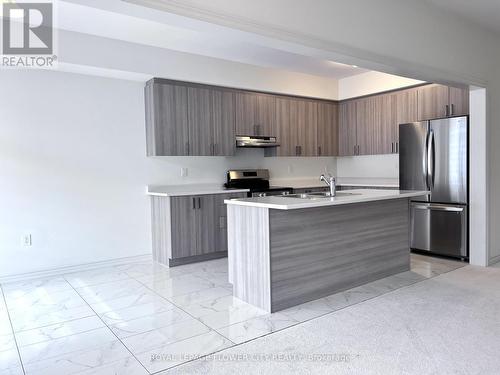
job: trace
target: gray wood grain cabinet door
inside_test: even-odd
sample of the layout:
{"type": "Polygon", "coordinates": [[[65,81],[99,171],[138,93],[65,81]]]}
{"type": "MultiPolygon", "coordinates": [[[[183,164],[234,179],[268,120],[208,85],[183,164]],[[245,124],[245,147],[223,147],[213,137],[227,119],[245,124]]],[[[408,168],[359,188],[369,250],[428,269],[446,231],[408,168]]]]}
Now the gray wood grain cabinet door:
{"type": "Polygon", "coordinates": [[[276,111],[276,100],[275,96],[271,95],[247,92],[236,92],[236,135],[275,135],[276,111]]]}
{"type": "Polygon", "coordinates": [[[298,156],[317,156],[318,151],[317,140],[318,116],[318,107],[317,102],[306,100],[296,100],[298,107],[297,111],[298,115],[298,124],[297,128],[298,132],[297,139],[298,137],[298,156]]]}
{"type": "Polygon", "coordinates": [[[357,155],[372,155],[375,151],[375,134],[376,130],[379,126],[379,121],[378,112],[376,109],[377,98],[375,97],[366,98],[357,100],[356,105],[356,129],[357,151],[357,155]]]}
{"type": "Polygon", "coordinates": [[[185,86],[165,84],[151,83],[145,87],[146,117],[146,126],[147,156],[189,155],[189,140],[187,106],[187,89],[185,86]]]}
{"type": "Polygon", "coordinates": [[[234,193],[230,194],[221,194],[217,195],[216,202],[216,210],[214,219],[216,234],[216,251],[228,251],[227,224],[227,207],[223,200],[229,199],[242,198],[246,197],[246,193],[234,193]]]}
{"type": "Polygon", "coordinates": [[[396,108],[396,98],[390,94],[380,95],[376,102],[375,109],[376,109],[375,116],[375,122],[378,126],[375,136],[375,141],[376,140],[374,153],[379,154],[387,154],[395,152],[395,146],[393,136],[393,131],[396,115],[395,116],[396,108]]]}
{"type": "Polygon", "coordinates": [[[298,152],[298,116],[297,109],[298,111],[297,101],[291,98],[279,97],[276,100],[276,135],[280,146],[271,150],[274,156],[296,156],[298,152]]]}
{"type": "Polygon", "coordinates": [[[393,100],[395,100],[395,113],[394,111],[395,121],[394,119],[392,142],[394,142],[394,153],[399,153],[399,124],[403,124],[418,121],[418,89],[414,88],[396,92],[393,96],[393,100]]]}
{"type": "Polygon", "coordinates": [[[467,89],[453,87],[449,87],[450,114],[452,116],[462,116],[469,115],[470,110],[469,109],[469,90],[467,89]]]}
{"type": "Polygon", "coordinates": [[[339,116],[338,111],[338,106],[336,103],[318,102],[318,118],[317,137],[318,147],[317,156],[338,156],[338,131],[339,133],[338,124],[338,120],[339,116]]]}
{"type": "Polygon", "coordinates": [[[356,100],[349,100],[351,101],[342,102],[339,106],[339,156],[351,156],[356,154],[357,141],[356,138],[356,100]]]}
{"type": "Polygon", "coordinates": [[[236,96],[235,102],[236,108],[236,135],[256,135],[256,116],[257,98],[255,94],[243,92],[238,92],[234,95],[236,96]]]}
{"type": "Polygon", "coordinates": [[[189,144],[189,155],[206,156],[212,156],[214,148],[213,136],[211,96],[211,92],[210,88],[191,87],[187,87],[188,107],[189,144]]]}
{"type": "Polygon", "coordinates": [[[234,156],[236,148],[235,137],[235,96],[233,92],[221,90],[212,90],[212,104],[211,106],[213,126],[213,155],[218,156],[234,156]]]}
{"type": "Polygon", "coordinates": [[[420,121],[446,117],[449,115],[449,87],[437,84],[432,84],[418,88],[418,120],[420,121]]]}
{"type": "Polygon", "coordinates": [[[182,196],[180,197],[172,197],[171,200],[172,251],[171,251],[173,259],[198,255],[197,236],[199,221],[197,217],[197,208],[196,197],[190,196],[182,196]]]}
{"type": "Polygon", "coordinates": [[[217,195],[203,195],[201,196],[195,197],[197,205],[196,220],[196,228],[195,232],[197,239],[197,255],[207,254],[212,253],[217,251],[216,247],[217,225],[214,219],[216,215],[218,199],[217,195]]]}

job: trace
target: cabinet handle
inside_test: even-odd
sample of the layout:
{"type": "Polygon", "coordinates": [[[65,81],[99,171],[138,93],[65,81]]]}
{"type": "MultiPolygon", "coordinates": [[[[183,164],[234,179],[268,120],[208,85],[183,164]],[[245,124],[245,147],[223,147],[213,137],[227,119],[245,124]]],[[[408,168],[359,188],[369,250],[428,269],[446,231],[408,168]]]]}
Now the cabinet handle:
{"type": "Polygon", "coordinates": [[[318,156],[321,156],[322,152],[321,151],[321,146],[318,146],[318,156]]]}
{"type": "Polygon", "coordinates": [[[394,153],[394,142],[391,142],[391,153],[394,153]]]}
{"type": "Polygon", "coordinates": [[[201,199],[202,198],[198,197],[198,209],[201,209],[201,199]]]}
{"type": "Polygon", "coordinates": [[[397,154],[399,151],[399,142],[397,142],[395,143],[396,147],[395,149],[397,154]]]}
{"type": "Polygon", "coordinates": [[[196,209],[196,199],[194,196],[192,199],[193,207],[191,208],[196,209]]]}
{"type": "Polygon", "coordinates": [[[212,142],[210,145],[210,153],[213,157],[214,153],[214,145],[212,142]]]}
{"type": "Polygon", "coordinates": [[[302,146],[298,146],[299,150],[299,156],[303,155],[302,154],[302,146]]]}
{"type": "Polygon", "coordinates": [[[454,110],[454,104],[451,104],[451,116],[453,116],[455,111],[454,110]]]}
{"type": "Polygon", "coordinates": [[[214,144],[214,155],[218,155],[218,144],[216,144],[218,143],[214,144]]]}
{"type": "Polygon", "coordinates": [[[354,147],[353,154],[354,155],[356,155],[356,145],[352,146],[354,147]]]}
{"type": "Polygon", "coordinates": [[[190,148],[189,146],[189,142],[186,142],[185,145],[185,151],[186,155],[189,155],[189,150],[190,152],[189,148],[190,148]]]}
{"type": "Polygon", "coordinates": [[[448,117],[450,112],[449,111],[449,105],[446,105],[445,107],[446,117],[448,117]]]}

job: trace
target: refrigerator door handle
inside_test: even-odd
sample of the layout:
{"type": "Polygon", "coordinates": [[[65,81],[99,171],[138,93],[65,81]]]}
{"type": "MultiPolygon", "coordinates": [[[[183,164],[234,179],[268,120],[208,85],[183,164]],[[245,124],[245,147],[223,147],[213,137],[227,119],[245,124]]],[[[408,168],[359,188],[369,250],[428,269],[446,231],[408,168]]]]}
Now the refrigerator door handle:
{"type": "Polygon", "coordinates": [[[425,179],[425,183],[427,190],[430,190],[429,181],[428,171],[428,167],[429,163],[428,164],[429,146],[429,135],[428,133],[425,142],[425,148],[422,159],[422,163],[423,175],[425,179]]]}
{"type": "Polygon", "coordinates": [[[434,185],[434,158],[435,154],[434,145],[434,131],[430,130],[427,141],[426,149],[427,153],[427,158],[426,156],[427,162],[427,167],[426,165],[427,173],[426,172],[427,179],[427,185],[429,190],[433,190],[432,189],[434,185]]]}

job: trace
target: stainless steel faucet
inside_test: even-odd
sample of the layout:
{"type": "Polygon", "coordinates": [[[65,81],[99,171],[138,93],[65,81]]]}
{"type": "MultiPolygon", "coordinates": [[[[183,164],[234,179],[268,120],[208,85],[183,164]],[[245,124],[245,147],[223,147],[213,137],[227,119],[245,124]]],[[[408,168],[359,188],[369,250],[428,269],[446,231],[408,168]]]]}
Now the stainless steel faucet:
{"type": "Polygon", "coordinates": [[[329,175],[328,179],[323,173],[320,177],[320,181],[326,182],[325,183],[328,185],[330,190],[329,195],[329,196],[334,197],[336,196],[336,181],[335,177],[334,177],[329,174],[329,175]]]}

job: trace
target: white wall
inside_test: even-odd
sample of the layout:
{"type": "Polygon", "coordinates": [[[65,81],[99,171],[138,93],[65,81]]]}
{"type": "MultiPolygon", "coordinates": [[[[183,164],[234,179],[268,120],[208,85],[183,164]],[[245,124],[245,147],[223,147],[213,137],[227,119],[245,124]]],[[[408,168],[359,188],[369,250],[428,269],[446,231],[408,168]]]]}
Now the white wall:
{"type": "Polygon", "coordinates": [[[269,167],[274,178],[296,177],[301,178],[316,177],[326,168],[335,173],[335,158],[264,158],[262,150],[243,150],[235,157],[186,157],[146,158],[145,151],[143,83],[57,72],[2,70],[0,74],[0,111],[2,115],[0,141],[0,277],[58,267],[144,254],[151,252],[149,201],[144,192],[147,184],[171,184],[198,181],[223,183],[226,169],[242,167],[269,167]],[[33,247],[23,247],[20,238],[27,233],[33,234],[33,247]],[[189,175],[185,179],[180,177],[180,167],[189,167],[189,175]],[[293,161],[294,168],[289,175],[287,166],[293,161]]]}
{"type": "Polygon", "coordinates": [[[417,80],[375,71],[371,71],[349,77],[339,79],[338,84],[338,98],[341,100],[387,91],[411,86],[424,83],[424,81],[417,80]]]}

